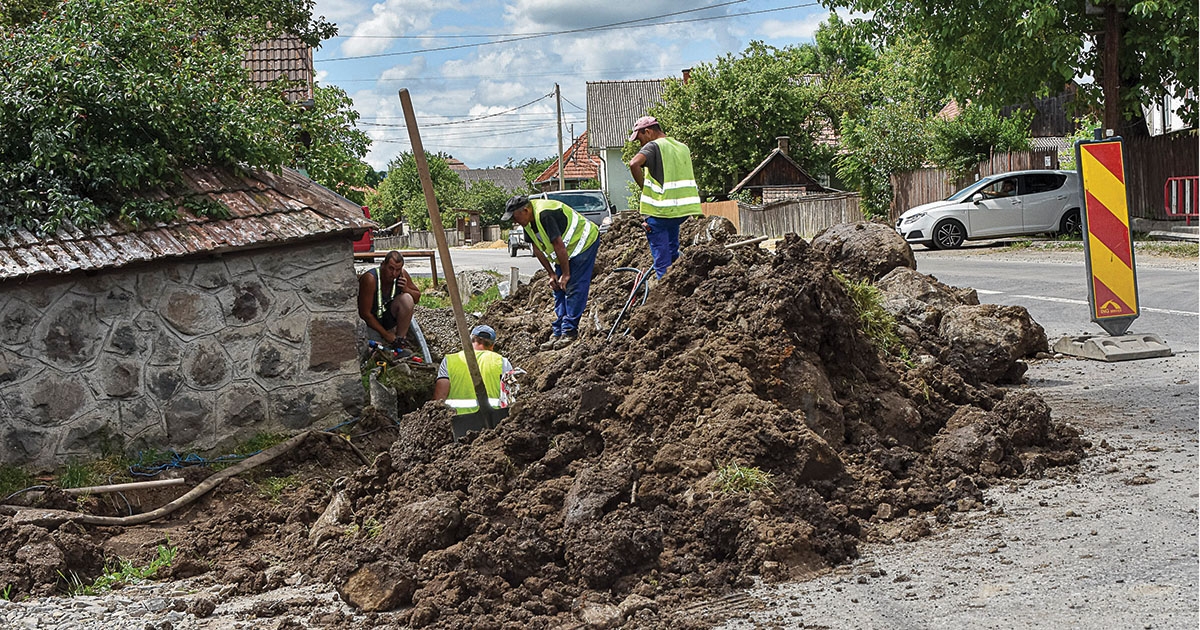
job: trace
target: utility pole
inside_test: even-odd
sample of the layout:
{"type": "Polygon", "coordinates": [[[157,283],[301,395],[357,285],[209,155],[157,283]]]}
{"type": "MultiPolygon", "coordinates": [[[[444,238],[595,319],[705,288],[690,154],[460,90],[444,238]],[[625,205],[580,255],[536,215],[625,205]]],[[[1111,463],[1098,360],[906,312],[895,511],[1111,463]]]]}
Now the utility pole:
{"type": "Polygon", "coordinates": [[[1110,2],[1104,6],[1105,28],[1103,55],[1103,77],[1102,88],[1105,102],[1104,117],[1104,128],[1113,130],[1117,135],[1121,135],[1118,129],[1120,122],[1120,90],[1121,82],[1119,66],[1120,19],[1119,10],[1115,3],[1110,2]]]}
{"type": "Polygon", "coordinates": [[[559,191],[564,190],[564,172],[563,149],[562,117],[561,96],[559,84],[555,83],[555,89],[557,116],[558,140],[558,169],[559,191]]]}

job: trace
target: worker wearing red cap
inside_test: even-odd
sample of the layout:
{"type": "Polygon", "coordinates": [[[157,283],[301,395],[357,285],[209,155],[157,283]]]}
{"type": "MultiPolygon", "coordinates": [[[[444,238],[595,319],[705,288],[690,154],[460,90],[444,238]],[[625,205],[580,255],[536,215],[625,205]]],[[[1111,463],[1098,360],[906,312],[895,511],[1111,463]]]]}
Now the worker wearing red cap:
{"type": "Polygon", "coordinates": [[[661,278],[679,255],[679,226],[689,216],[702,214],[699,195],[688,147],[664,134],[655,117],[644,116],[635,123],[629,141],[638,141],[643,148],[629,162],[631,174],[642,191],[640,199],[640,213],[645,216],[647,236],[653,258],[656,275],[661,278]]]}

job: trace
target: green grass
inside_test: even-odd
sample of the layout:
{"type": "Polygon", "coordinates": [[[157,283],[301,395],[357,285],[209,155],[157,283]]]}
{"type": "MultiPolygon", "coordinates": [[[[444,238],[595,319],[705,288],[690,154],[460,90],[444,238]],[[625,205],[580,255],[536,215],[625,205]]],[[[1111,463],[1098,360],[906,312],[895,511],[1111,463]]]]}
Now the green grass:
{"type": "Polygon", "coordinates": [[[56,481],[59,488],[80,488],[98,485],[102,482],[102,478],[95,470],[91,462],[81,462],[71,459],[58,474],[56,481]]]}
{"type": "Polygon", "coordinates": [[[10,583],[10,585],[6,585],[3,589],[0,589],[0,600],[11,601],[11,596],[13,591],[13,587],[10,583]]]}
{"type": "Polygon", "coordinates": [[[127,560],[122,559],[115,565],[110,567],[90,585],[80,585],[77,578],[68,582],[74,582],[71,591],[71,595],[97,595],[110,590],[115,586],[139,582],[156,575],[160,568],[171,566],[177,554],[177,548],[166,545],[158,545],[156,552],[156,557],[147,565],[139,567],[127,560]]]}
{"type": "Polygon", "coordinates": [[[0,500],[8,496],[13,493],[34,485],[36,481],[32,475],[24,469],[6,464],[7,465],[0,465],[0,500]]]}
{"type": "Polygon", "coordinates": [[[722,493],[749,493],[771,491],[774,487],[773,475],[756,467],[741,466],[735,463],[728,463],[719,467],[717,472],[718,476],[717,487],[722,493]]]}
{"type": "MultiPolygon", "coordinates": [[[[433,287],[431,278],[417,278],[413,281],[423,293],[420,303],[423,307],[434,309],[441,308],[449,308],[453,305],[450,298],[447,294],[445,297],[432,295],[425,293],[433,287]]],[[[481,294],[471,297],[464,305],[464,312],[482,312],[492,302],[500,298],[498,286],[494,285],[481,294]]],[[[493,273],[499,281],[501,276],[493,273]]]]}
{"type": "Polygon", "coordinates": [[[1013,242],[1004,247],[1005,250],[1019,250],[1028,249],[1033,246],[1033,242],[1030,240],[1022,240],[1020,241],[1013,242]]]}
{"type": "Polygon", "coordinates": [[[283,492],[289,488],[299,485],[300,481],[296,475],[291,475],[284,477],[277,477],[273,476],[264,478],[257,482],[258,490],[265,496],[274,503],[279,503],[283,492]]]}
{"type": "Polygon", "coordinates": [[[881,291],[867,280],[850,280],[838,271],[834,271],[835,277],[842,283],[855,305],[863,333],[885,352],[902,359],[907,359],[908,353],[896,332],[896,323],[894,317],[883,306],[883,296],[881,291]]]}
{"type": "Polygon", "coordinates": [[[1200,243],[1184,242],[1152,241],[1136,241],[1135,246],[1135,252],[1146,252],[1161,256],[1176,258],[1195,259],[1200,256],[1200,243]]]}

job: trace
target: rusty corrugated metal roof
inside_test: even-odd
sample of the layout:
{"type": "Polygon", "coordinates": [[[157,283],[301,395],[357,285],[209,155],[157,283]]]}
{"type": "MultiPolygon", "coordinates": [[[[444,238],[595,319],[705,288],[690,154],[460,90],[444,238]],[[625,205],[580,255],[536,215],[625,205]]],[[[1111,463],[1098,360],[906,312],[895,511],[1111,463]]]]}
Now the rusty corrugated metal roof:
{"type": "MultiPolygon", "coordinates": [[[[112,221],[86,230],[67,224],[53,235],[40,238],[25,230],[14,230],[0,237],[0,281],[43,274],[58,274],[120,267],[132,263],[297,242],[343,233],[359,233],[375,224],[364,217],[361,207],[290,169],[285,169],[279,174],[257,170],[247,171],[242,174],[216,168],[195,168],[184,171],[184,184],[190,190],[199,192],[228,209],[229,219],[213,219],[182,210],[174,221],[137,226],[112,221]]],[[[164,193],[156,192],[147,197],[164,198],[164,193]]]]}

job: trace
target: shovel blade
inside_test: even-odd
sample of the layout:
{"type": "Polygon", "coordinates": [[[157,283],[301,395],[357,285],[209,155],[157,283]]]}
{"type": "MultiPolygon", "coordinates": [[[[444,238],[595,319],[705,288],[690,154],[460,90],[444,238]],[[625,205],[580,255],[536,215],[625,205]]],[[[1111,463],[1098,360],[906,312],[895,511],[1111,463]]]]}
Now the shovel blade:
{"type": "Polygon", "coordinates": [[[486,428],[493,428],[502,420],[508,416],[508,408],[475,411],[471,413],[456,415],[452,420],[452,431],[456,442],[470,431],[481,431],[486,428]]]}

